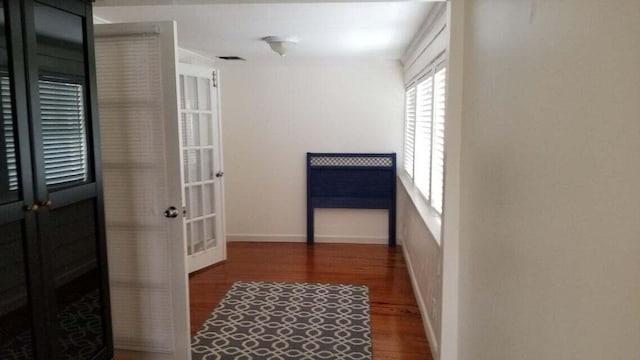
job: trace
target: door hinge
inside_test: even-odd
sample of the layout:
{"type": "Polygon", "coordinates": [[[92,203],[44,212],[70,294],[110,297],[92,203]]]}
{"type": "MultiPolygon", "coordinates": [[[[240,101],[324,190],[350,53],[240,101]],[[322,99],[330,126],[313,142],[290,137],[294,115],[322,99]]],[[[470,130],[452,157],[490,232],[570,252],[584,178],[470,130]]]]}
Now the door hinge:
{"type": "Polygon", "coordinates": [[[212,73],[212,84],[214,88],[217,88],[218,84],[217,83],[217,71],[214,70],[212,73]]]}

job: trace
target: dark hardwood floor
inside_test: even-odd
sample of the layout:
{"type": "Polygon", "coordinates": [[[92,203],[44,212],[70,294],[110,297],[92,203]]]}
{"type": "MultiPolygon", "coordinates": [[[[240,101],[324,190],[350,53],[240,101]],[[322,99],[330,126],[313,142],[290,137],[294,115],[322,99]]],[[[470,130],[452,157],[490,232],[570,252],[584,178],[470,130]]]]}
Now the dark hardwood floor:
{"type": "Polygon", "coordinates": [[[194,335],[235,281],[270,281],[336,283],[366,285],[370,288],[374,359],[378,360],[393,359],[432,359],[421,318],[412,290],[410,280],[400,247],[390,248],[384,245],[318,244],[311,246],[300,243],[228,243],[228,260],[190,275],[191,330],[194,335]]]}

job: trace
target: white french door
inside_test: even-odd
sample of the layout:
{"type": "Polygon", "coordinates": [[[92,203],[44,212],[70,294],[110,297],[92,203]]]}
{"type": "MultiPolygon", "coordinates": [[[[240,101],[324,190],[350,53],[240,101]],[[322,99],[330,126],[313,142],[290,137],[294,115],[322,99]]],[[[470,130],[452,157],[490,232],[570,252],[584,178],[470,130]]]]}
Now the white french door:
{"type": "Polygon", "coordinates": [[[187,64],[179,64],[179,70],[181,145],[183,161],[183,186],[186,200],[184,221],[189,273],[198,270],[226,259],[226,243],[224,234],[223,203],[223,186],[221,130],[219,118],[219,98],[217,89],[215,69],[187,64]]]}
{"type": "Polygon", "coordinates": [[[190,345],[189,303],[185,239],[182,210],[184,199],[181,171],[180,129],[177,62],[176,27],[174,22],[96,25],[95,30],[97,77],[104,182],[106,223],[114,341],[117,354],[129,359],[188,360],[191,356],[190,345]]]}

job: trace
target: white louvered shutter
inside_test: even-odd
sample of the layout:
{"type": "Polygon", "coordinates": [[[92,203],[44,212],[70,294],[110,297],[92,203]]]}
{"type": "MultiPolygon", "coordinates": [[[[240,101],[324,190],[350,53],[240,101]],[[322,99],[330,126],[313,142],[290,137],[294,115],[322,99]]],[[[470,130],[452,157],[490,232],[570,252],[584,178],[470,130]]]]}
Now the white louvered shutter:
{"type": "Polygon", "coordinates": [[[44,151],[45,171],[47,185],[52,186],[70,183],[83,182],[88,180],[87,145],[84,112],[83,86],[63,80],[40,80],[39,85],[41,120],[44,151]]]}
{"type": "Polygon", "coordinates": [[[416,134],[415,159],[415,182],[416,186],[428,200],[430,197],[429,190],[430,186],[432,133],[433,101],[433,76],[431,74],[418,83],[417,89],[416,134]]]}
{"type": "Polygon", "coordinates": [[[14,136],[13,115],[11,97],[10,81],[8,77],[2,76],[0,79],[0,87],[2,103],[3,131],[5,138],[5,145],[7,164],[9,179],[9,190],[14,191],[18,189],[18,180],[16,158],[15,141],[14,136]]]}
{"type": "Polygon", "coordinates": [[[431,175],[431,192],[432,196],[431,201],[431,205],[438,213],[442,213],[443,207],[444,166],[445,126],[446,85],[446,68],[442,67],[437,70],[434,80],[434,100],[433,141],[433,151],[431,175]]]}
{"type": "Polygon", "coordinates": [[[405,109],[405,125],[404,148],[404,168],[408,175],[412,178],[414,177],[414,160],[415,138],[416,107],[416,87],[414,86],[406,90],[405,109]]]}
{"type": "MultiPolygon", "coordinates": [[[[173,348],[171,275],[172,267],[170,244],[183,243],[183,238],[171,238],[170,224],[161,214],[168,204],[167,183],[172,180],[168,176],[165,144],[166,138],[164,112],[178,105],[167,104],[163,87],[175,86],[175,81],[163,84],[162,44],[160,34],[125,33],[121,35],[97,36],[95,41],[99,109],[102,146],[106,228],[108,241],[109,269],[114,340],[115,348],[172,354],[173,348]]],[[[175,126],[177,130],[178,122],[176,110],[175,126]]],[[[174,298],[179,299],[182,294],[176,293],[174,298]]]]}

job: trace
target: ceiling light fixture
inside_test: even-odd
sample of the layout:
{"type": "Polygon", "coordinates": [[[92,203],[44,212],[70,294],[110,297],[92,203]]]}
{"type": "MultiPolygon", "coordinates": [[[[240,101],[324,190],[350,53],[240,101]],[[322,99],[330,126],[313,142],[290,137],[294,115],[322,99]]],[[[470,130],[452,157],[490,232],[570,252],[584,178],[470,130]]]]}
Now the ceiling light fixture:
{"type": "Polygon", "coordinates": [[[296,38],[292,37],[272,36],[268,36],[261,39],[267,43],[268,43],[272,50],[277,53],[281,56],[284,57],[291,48],[300,41],[296,38]]]}

